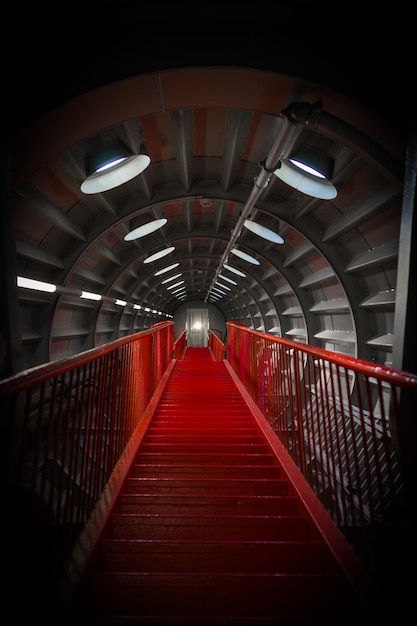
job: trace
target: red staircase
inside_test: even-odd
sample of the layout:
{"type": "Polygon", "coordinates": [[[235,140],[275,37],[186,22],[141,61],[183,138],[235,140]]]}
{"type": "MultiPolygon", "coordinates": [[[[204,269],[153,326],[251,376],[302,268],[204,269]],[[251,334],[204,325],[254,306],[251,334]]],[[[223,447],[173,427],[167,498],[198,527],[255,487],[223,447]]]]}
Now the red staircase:
{"type": "Polygon", "coordinates": [[[353,620],[370,620],[311,519],[223,362],[214,362],[206,348],[188,348],[184,360],[176,363],[131,468],[110,521],[108,531],[99,543],[98,551],[81,586],[78,622],[103,626],[170,626],[174,625],[217,626],[259,626],[263,624],[300,625],[351,624],[353,620]]]}

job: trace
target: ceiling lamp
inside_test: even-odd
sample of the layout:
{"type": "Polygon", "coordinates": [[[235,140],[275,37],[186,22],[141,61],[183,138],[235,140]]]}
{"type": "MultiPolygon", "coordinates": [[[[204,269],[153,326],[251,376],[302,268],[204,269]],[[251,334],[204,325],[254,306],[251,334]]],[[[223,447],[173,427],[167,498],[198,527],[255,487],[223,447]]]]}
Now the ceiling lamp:
{"type": "Polygon", "coordinates": [[[156,253],[146,258],[143,262],[144,264],[149,263],[159,259],[172,252],[175,248],[175,246],[172,246],[167,248],[163,249],[156,253]]]}
{"type": "Polygon", "coordinates": [[[56,292],[56,285],[49,283],[19,276],[17,278],[17,286],[20,287],[41,291],[53,293],[56,292]]]}
{"type": "Polygon", "coordinates": [[[329,180],[332,176],[333,164],[332,159],[327,155],[318,152],[309,148],[301,148],[293,157],[281,159],[274,173],[278,178],[290,186],[305,194],[316,198],[325,199],[334,199],[337,195],[337,191],[334,185],[329,180]]]}
{"type": "Polygon", "coordinates": [[[246,219],[243,225],[249,230],[263,238],[269,241],[280,244],[284,243],[283,238],[275,232],[257,223],[250,220],[246,219]]]}
{"type": "Polygon", "coordinates": [[[86,194],[91,194],[100,193],[117,187],[132,179],[144,171],[150,163],[150,158],[142,143],[139,154],[134,154],[121,140],[117,140],[86,155],[86,160],[87,178],[81,183],[81,191],[86,194]]]}
{"type": "Polygon", "coordinates": [[[167,223],[167,218],[161,218],[145,224],[139,227],[134,229],[125,235],[124,238],[125,241],[132,241],[147,235],[153,232],[167,223]]]}
{"type": "Polygon", "coordinates": [[[180,281],[179,281],[174,284],[167,287],[168,290],[170,290],[186,282],[184,281],[186,280],[182,280],[180,281]]]}
{"type": "Polygon", "coordinates": [[[157,276],[162,274],[180,265],[179,264],[178,262],[173,264],[172,264],[163,268],[159,270],[154,273],[154,276],[157,276]]]}
{"type": "Polygon", "coordinates": [[[162,281],[162,284],[168,283],[169,282],[173,280],[174,280],[182,275],[181,271],[180,273],[178,273],[169,277],[162,281]]]}
{"type": "Polygon", "coordinates": [[[260,265],[260,263],[257,259],[250,255],[238,249],[234,248],[229,251],[244,260],[248,261],[248,262],[256,265],[260,265]]]}
{"type": "Polygon", "coordinates": [[[217,280],[216,279],[215,284],[216,284],[220,287],[225,289],[229,291],[231,291],[231,288],[223,284],[217,280]]]}
{"type": "Polygon", "coordinates": [[[226,269],[237,275],[241,276],[242,277],[246,277],[246,274],[243,272],[234,267],[229,265],[229,264],[224,263],[223,266],[226,269]]]}
{"type": "Polygon", "coordinates": [[[237,282],[225,276],[220,273],[218,274],[218,278],[222,278],[221,279],[234,285],[237,285],[237,282]]]}

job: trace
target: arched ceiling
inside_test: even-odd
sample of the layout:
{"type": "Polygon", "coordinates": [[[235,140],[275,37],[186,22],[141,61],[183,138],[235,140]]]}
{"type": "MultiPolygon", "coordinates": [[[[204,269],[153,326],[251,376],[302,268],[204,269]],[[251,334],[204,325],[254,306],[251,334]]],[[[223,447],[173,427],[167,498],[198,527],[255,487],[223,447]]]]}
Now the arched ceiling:
{"type": "Polygon", "coordinates": [[[404,169],[408,124],[407,93],[394,103],[386,101],[395,80],[385,69],[385,83],[381,83],[382,65],[388,53],[381,40],[377,68],[369,56],[371,43],[379,40],[366,22],[342,11],[332,12],[316,27],[305,2],[273,12],[251,17],[235,8],[222,23],[213,12],[203,16],[180,12],[144,15],[136,4],[107,2],[103,14],[95,13],[96,3],[87,4],[82,15],[78,10],[31,30],[25,43],[38,42],[18,73],[25,78],[10,97],[9,118],[13,223],[17,275],[50,282],[59,288],[54,294],[18,289],[21,332],[28,366],[69,355],[146,327],[174,314],[185,302],[211,302],[227,320],[236,320],[250,327],[380,363],[391,363],[404,169]],[[143,173],[118,188],[89,196],[79,190],[86,173],[86,156],[93,147],[121,138],[136,154],[144,142],[152,163],[143,173]],[[288,156],[297,146],[313,146],[334,158],[333,182],[339,193],[334,200],[318,200],[290,188],[267,168],[274,158],[288,156]],[[281,234],[283,244],[266,242],[241,225],[246,217],[281,234]],[[163,216],[168,223],[146,237],[126,243],[124,236],[132,229],[163,216]],[[286,114],[296,102],[304,103],[309,114],[298,124],[286,114]],[[232,244],[259,260],[255,266],[228,252],[232,244]],[[178,295],[166,279],[181,273],[186,295],[178,295]],[[171,253],[156,262],[145,262],[154,252],[173,247],[171,253]],[[219,273],[227,277],[219,298],[213,288],[219,273]],[[102,295],[99,302],[79,298],[82,290],[102,295]],[[243,278],[223,268],[224,260],[246,274],[243,278]],[[350,35],[343,35],[333,26],[342,20],[350,35]],[[178,263],[172,270],[157,275],[159,269],[178,263]],[[154,38],[145,37],[152,25],[154,38]],[[128,302],[123,308],[115,300],[128,302]]]}

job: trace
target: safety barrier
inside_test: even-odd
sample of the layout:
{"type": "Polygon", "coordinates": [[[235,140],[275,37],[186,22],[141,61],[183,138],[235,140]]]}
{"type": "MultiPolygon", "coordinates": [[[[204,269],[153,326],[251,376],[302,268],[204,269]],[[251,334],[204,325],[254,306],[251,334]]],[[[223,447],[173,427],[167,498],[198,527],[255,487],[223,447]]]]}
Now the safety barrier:
{"type": "Polygon", "coordinates": [[[402,566],[408,560],[415,538],[417,472],[417,376],[252,330],[231,321],[227,324],[228,362],[334,521],[364,561],[382,577],[398,573],[394,578],[400,585],[402,566]]]}
{"type": "Polygon", "coordinates": [[[173,322],[161,322],[147,330],[58,362],[52,362],[27,370],[0,382],[3,431],[3,486],[2,497],[6,513],[2,520],[14,569],[18,568],[17,559],[20,553],[27,563],[36,563],[39,572],[44,562],[51,566],[47,555],[52,555],[53,566],[59,567],[70,551],[75,539],[91,514],[120,458],[141,421],[154,392],[172,360],[173,322]]]}

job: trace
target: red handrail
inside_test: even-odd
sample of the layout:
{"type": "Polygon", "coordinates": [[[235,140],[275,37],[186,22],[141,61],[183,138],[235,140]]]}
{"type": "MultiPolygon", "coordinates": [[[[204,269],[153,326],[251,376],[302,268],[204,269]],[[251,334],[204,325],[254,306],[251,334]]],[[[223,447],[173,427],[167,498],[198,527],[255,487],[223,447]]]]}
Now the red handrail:
{"type": "Polygon", "coordinates": [[[46,555],[54,553],[54,566],[59,568],[69,553],[78,534],[85,525],[140,424],[164,374],[172,364],[173,322],[163,322],[146,330],[58,362],[53,362],[26,370],[0,382],[3,432],[3,477],[5,485],[2,495],[11,532],[19,524],[19,545],[10,549],[15,557],[20,553],[41,567],[46,555]]]}
{"type": "Polygon", "coordinates": [[[387,574],[394,581],[401,562],[412,544],[416,519],[417,457],[417,376],[303,344],[248,329],[240,324],[229,322],[227,326],[228,363],[337,525],[361,557],[383,577],[387,574]]]}

